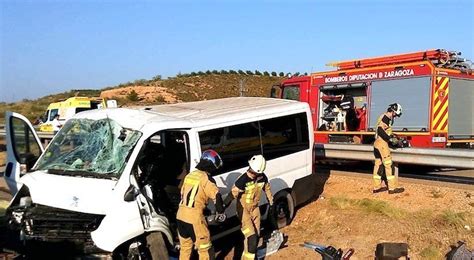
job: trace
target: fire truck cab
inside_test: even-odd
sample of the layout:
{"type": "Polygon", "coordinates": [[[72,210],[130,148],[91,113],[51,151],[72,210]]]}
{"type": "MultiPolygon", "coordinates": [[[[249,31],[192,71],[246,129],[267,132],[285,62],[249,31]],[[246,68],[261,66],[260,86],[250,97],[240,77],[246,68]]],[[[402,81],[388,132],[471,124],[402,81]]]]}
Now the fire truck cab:
{"type": "Polygon", "coordinates": [[[370,144],[374,142],[376,122],[379,116],[386,111],[389,104],[400,103],[403,108],[403,115],[395,120],[393,128],[395,134],[409,141],[412,147],[429,148],[440,148],[449,147],[472,148],[474,144],[474,77],[471,61],[460,57],[461,53],[439,49],[419,52],[338,62],[327,64],[337,68],[336,70],[313,73],[309,76],[293,77],[272,88],[272,97],[303,101],[309,103],[312,113],[315,132],[315,142],[324,143],[337,143],[370,144]]]}

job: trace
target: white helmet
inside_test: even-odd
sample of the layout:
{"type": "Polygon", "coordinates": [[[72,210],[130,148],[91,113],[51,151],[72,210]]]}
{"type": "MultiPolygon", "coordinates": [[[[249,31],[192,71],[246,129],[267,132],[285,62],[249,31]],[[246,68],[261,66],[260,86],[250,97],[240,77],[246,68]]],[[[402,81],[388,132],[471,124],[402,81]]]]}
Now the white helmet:
{"type": "Polygon", "coordinates": [[[258,174],[259,174],[263,173],[266,167],[266,162],[265,158],[261,155],[255,155],[248,161],[250,169],[255,172],[258,174]]]}
{"type": "Polygon", "coordinates": [[[389,111],[393,111],[394,112],[396,116],[400,117],[402,114],[402,106],[398,103],[392,103],[394,104],[390,104],[388,109],[389,111]]]}

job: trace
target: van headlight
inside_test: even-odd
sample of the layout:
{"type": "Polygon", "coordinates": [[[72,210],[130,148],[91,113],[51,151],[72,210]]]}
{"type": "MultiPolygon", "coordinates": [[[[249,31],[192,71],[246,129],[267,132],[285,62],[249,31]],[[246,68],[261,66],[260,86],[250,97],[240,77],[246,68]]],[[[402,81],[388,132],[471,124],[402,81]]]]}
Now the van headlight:
{"type": "Polygon", "coordinates": [[[28,207],[32,205],[32,200],[30,196],[23,196],[25,197],[21,197],[19,202],[19,206],[24,207],[28,207]]]}

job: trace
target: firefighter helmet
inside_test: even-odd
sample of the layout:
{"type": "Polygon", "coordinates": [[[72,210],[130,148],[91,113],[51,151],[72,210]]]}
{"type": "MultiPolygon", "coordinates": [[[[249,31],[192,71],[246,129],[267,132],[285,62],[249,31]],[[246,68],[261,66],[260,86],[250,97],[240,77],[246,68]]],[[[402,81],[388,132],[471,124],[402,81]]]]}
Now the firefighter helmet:
{"type": "Polygon", "coordinates": [[[388,111],[394,112],[395,116],[396,116],[400,117],[402,114],[402,106],[398,103],[394,103],[389,105],[388,111]]]}
{"type": "Polygon", "coordinates": [[[211,149],[208,149],[203,152],[201,156],[201,161],[205,160],[206,161],[210,162],[215,168],[216,170],[222,167],[223,166],[223,162],[219,154],[215,151],[211,149]]]}
{"type": "Polygon", "coordinates": [[[266,167],[266,162],[265,158],[261,155],[255,155],[248,161],[250,169],[254,172],[258,174],[262,174],[266,167]]]}

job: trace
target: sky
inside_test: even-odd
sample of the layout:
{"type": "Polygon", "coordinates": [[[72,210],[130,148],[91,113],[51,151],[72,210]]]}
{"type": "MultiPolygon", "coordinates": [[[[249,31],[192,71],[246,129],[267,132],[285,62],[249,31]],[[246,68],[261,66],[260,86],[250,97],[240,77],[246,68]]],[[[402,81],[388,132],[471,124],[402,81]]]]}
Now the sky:
{"type": "Polygon", "coordinates": [[[12,102],[24,99],[32,99],[73,89],[98,89],[138,79],[150,79],[156,75],[167,77],[182,73],[220,69],[296,72],[311,72],[332,69],[324,65],[328,62],[440,48],[461,51],[463,57],[474,60],[474,0],[392,0],[330,1],[275,0],[271,1],[247,0],[194,1],[188,0],[151,1],[129,0],[104,1],[94,0],[18,1],[0,0],[0,101],[12,102]]]}

